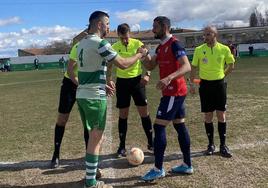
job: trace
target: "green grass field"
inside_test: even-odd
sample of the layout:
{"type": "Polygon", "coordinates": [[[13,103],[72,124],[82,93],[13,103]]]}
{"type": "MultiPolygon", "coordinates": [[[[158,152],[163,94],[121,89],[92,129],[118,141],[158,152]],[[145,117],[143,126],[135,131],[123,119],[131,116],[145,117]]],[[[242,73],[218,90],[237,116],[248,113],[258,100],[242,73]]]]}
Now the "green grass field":
{"type": "MultiPolygon", "coordinates": [[[[238,60],[234,72],[227,77],[228,87],[228,96],[227,119],[228,126],[227,143],[234,155],[232,159],[224,159],[218,155],[210,156],[204,156],[202,152],[206,149],[207,141],[200,111],[199,96],[189,94],[186,101],[187,113],[186,122],[190,131],[193,166],[195,170],[194,174],[190,176],[176,176],[169,174],[163,179],[151,184],[147,184],[139,181],[139,177],[153,166],[153,158],[146,150],[145,136],[135,106],[131,106],[128,124],[127,147],[137,146],[143,149],[146,155],[144,164],[137,167],[130,167],[125,159],[117,159],[114,154],[118,145],[117,121],[119,113],[115,107],[115,97],[112,98],[109,110],[108,125],[106,132],[106,140],[103,147],[101,167],[104,173],[103,180],[115,187],[268,187],[268,69],[268,58],[243,58],[238,60]]],[[[82,127],[76,104],[66,128],[61,150],[62,165],[61,169],[51,170],[47,168],[53,151],[53,140],[54,128],[57,115],[58,100],[62,76],[61,70],[41,70],[20,72],[0,73],[0,94],[1,98],[0,109],[0,187],[32,187],[39,188],[54,187],[58,188],[63,187],[71,188],[76,187],[82,187],[83,183],[84,171],[83,159],[85,151],[84,147],[82,127]]],[[[181,159],[181,155],[173,126],[169,126],[167,130],[168,138],[165,167],[167,171],[178,162],[177,158],[181,159]]],[[[150,83],[147,87],[147,93],[151,117],[154,119],[156,110],[159,104],[160,94],[154,87],[158,79],[158,73],[154,70],[150,83]]],[[[215,139],[218,150],[219,140],[217,132],[217,126],[215,126],[215,139]]],[[[215,117],[213,125],[217,125],[215,117]]]]}

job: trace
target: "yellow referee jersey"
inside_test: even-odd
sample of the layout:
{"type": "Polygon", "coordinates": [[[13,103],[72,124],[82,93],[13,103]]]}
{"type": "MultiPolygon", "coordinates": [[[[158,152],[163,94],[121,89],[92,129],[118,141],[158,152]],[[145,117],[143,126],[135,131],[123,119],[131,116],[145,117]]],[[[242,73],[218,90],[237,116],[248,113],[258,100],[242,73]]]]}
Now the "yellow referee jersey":
{"type": "Polygon", "coordinates": [[[227,64],[231,64],[235,62],[235,60],[228,46],[222,44],[218,42],[217,42],[214,47],[208,47],[206,43],[195,48],[192,64],[195,67],[199,67],[199,76],[201,79],[208,80],[219,80],[224,78],[224,69],[225,63],[227,64]]]}
{"type": "MultiPolygon", "coordinates": [[[[77,61],[77,49],[78,43],[76,43],[72,48],[70,52],[69,59],[76,61],[77,61]]],[[[76,77],[78,74],[78,67],[77,64],[74,68],[74,73],[76,77]]],[[[64,74],[65,77],[69,78],[69,77],[67,70],[64,74]]]]}
{"type": "MultiPolygon", "coordinates": [[[[124,45],[120,40],[113,44],[112,46],[114,50],[118,52],[118,54],[122,57],[130,57],[136,54],[137,49],[143,45],[143,43],[137,39],[129,38],[129,42],[127,46],[124,45]]],[[[137,62],[130,67],[124,70],[117,67],[116,70],[116,76],[119,78],[132,78],[141,75],[142,73],[141,61],[139,59],[137,62]]]]}

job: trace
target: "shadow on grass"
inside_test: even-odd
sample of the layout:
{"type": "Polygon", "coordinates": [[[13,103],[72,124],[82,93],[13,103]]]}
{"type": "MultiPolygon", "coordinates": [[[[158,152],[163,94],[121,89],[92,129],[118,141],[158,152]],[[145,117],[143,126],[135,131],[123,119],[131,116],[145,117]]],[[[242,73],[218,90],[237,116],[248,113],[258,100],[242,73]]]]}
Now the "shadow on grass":
{"type": "Polygon", "coordinates": [[[84,181],[81,181],[80,179],[80,181],[64,183],[55,183],[51,184],[37,185],[28,185],[22,186],[6,185],[1,185],[0,183],[0,187],[3,188],[18,188],[22,187],[33,188],[79,188],[83,187],[84,183],[84,181]]]}
{"type": "MultiPolygon", "coordinates": [[[[11,164],[0,165],[0,171],[17,171],[25,169],[38,168],[44,170],[41,174],[47,175],[54,174],[58,174],[76,170],[81,170],[85,169],[84,162],[84,158],[80,158],[76,159],[61,159],[61,167],[57,169],[48,169],[50,161],[46,160],[47,161],[30,161],[11,164]]],[[[147,182],[139,181],[140,177],[135,175],[128,177],[112,178],[104,177],[99,180],[106,182],[110,184],[116,184],[120,183],[121,184],[112,186],[116,188],[120,188],[127,187],[125,188],[138,187],[151,187],[157,184],[157,182],[147,182]]],[[[132,167],[127,162],[126,158],[116,158],[116,154],[110,154],[108,155],[101,156],[102,160],[100,164],[100,168],[105,168],[124,169],[128,169],[132,167]]],[[[0,185],[0,187],[7,188],[17,188],[21,187],[38,188],[52,188],[50,187],[57,188],[77,188],[83,187],[84,183],[84,179],[79,181],[70,182],[62,183],[53,183],[41,185],[33,185],[17,186],[4,184],[0,185]]],[[[182,154],[166,154],[164,160],[167,161],[182,159],[182,154]]],[[[145,152],[145,157],[144,164],[152,164],[153,166],[154,161],[154,157],[152,154],[145,152]]],[[[204,150],[199,152],[195,152],[191,153],[192,158],[204,156],[204,150]]],[[[184,176],[181,174],[175,174],[168,172],[166,177],[180,176],[184,176]]]]}
{"type": "MultiPolygon", "coordinates": [[[[102,178],[101,180],[110,184],[114,184],[119,183],[122,185],[113,185],[114,188],[122,188],[143,187],[151,187],[157,185],[160,180],[161,182],[161,179],[158,179],[154,181],[150,182],[146,182],[142,180],[140,180],[140,176],[131,176],[133,177],[123,178],[117,178],[113,179],[109,178],[102,178]],[[135,182],[132,184],[125,184],[123,183],[128,183],[130,182],[135,182]]],[[[176,174],[169,172],[168,172],[165,177],[165,178],[179,176],[189,176],[189,174],[176,174]]]]}
{"type": "MultiPolygon", "coordinates": [[[[130,176],[132,177],[127,177],[121,178],[123,177],[117,178],[101,178],[100,180],[105,182],[109,184],[116,184],[120,183],[122,185],[113,185],[114,188],[122,188],[147,187],[151,187],[157,185],[158,180],[151,182],[146,182],[139,180],[140,178],[140,176],[130,176]],[[134,182],[133,184],[129,184],[129,182],[134,182]]],[[[22,187],[35,188],[79,188],[83,187],[84,183],[84,180],[80,180],[80,181],[69,182],[65,183],[57,183],[38,185],[33,185],[17,186],[5,184],[0,184],[0,187],[3,188],[18,188],[22,187]]],[[[170,177],[179,176],[185,176],[187,175],[181,174],[179,174],[167,173],[166,178],[170,177]]]]}
{"type": "MultiPolygon", "coordinates": [[[[125,169],[134,168],[137,166],[133,166],[128,163],[126,157],[120,158],[116,158],[116,156],[115,154],[111,154],[111,156],[107,158],[102,158],[102,160],[100,164],[100,168],[108,168],[112,167],[115,169],[125,169]]],[[[182,154],[166,154],[164,160],[165,162],[182,159],[183,158],[182,154]]],[[[145,156],[143,163],[144,164],[154,164],[154,155],[148,152],[144,152],[145,156]]],[[[191,155],[192,158],[205,156],[204,155],[204,151],[200,151],[196,152],[192,152],[191,155]]],[[[106,157],[109,156],[108,154],[106,157]]]]}
{"type": "MultiPolygon", "coordinates": [[[[3,171],[18,171],[28,169],[33,169],[35,168],[43,170],[50,169],[50,160],[35,160],[31,161],[27,161],[12,163],[1,163],[0,166],[0,172],[3,171]]],[[[72,167],[72,169],[83,169],[84,167],[84,166],[83,162],[84,158],[80,158],[76,159],[62,159],[60,160],[61,168],[67,168],[72,167]]]]}
{"type": "MultiPolygon", "coordinates": [[[[50,160],[36,160],[28,161],[16,162],[12,162],[0,163],[0,172],[5,171],[18,171],[28,169],[33,169],[50,170],[55,172],[55,174],[72,170],[78,170],[85,169],[84,158],[83,156],[82,158],[72,159],[60,159],[60,168],[55,169],[51,169],[50,166],[50,160]]],[[[101,155],[100,157],[100,161],[105,160],[112,160],[117,155],[113,154],[110,154],[106,155],[101,155]]],[[[50,173],[53,174],[53,172],[50,173]]]]}
{"type": "MultiPolygon", "coordinates": [[[[122,185],[113,185],[114,188],[139,187],[150,187],[157,184],[156,182],[149,183],[138,181],[135,180],[139,179],[139,177],[137,176],[131,176],[133,177],[119,178],[115,178],[113,179],[109,178],[105,178],[101,179],[101,180],[110,184],[117,183],[122,183],[122,185]],[[124,185],[124,183],[131,182],[131,181],[136,181],[135,183],[131,185],[124,185]]],[[[33,185],[17,186],[4,184],[0,184],[0,187],[3,188],[19,188],[23,187],[32,188],[80,188],[84,186],[84,180],[81,180],[79,181],[63,183],[61,183],[46,184],[40,185],[33,185]]]]}
{"type": "MultiPolygon", "coordinates": [[[[84,158],[78,158],[76,159],[61,159],[60,162],[60,168],[54,169],[50,169],[50,160],[40,160],[28,161],[13,163],[5,163],[0,164],[0,172],[5,171],[18,171],[28,169],[35,169],[48,170],[43,172],[43,174],[47,175],[52,174],[57,174],[78,170],[83,170],[85,169],[84,158]]],[[[116,154],[107,154],[109,155],[104,155],[100,156],[100,162],[99,166],[101,169],[113,167],[115,169],[125,169],[134,168],[137,166],[132,166],[128,163],[126,158],[117,158],[116,154]]],[[[145,156],[143,164],[153,164],[154,162],[154,155],[148,152],[144,152],[145,156]]],[[[166,155],[165,156],[164,161],[170,161],[175,160],[182,159],[182,154],[168,154],[166,155]]],[[[192,158],[204,156],[204,151],[199,151],[201,152],[192,152],[191,154],[192,158]]]]}

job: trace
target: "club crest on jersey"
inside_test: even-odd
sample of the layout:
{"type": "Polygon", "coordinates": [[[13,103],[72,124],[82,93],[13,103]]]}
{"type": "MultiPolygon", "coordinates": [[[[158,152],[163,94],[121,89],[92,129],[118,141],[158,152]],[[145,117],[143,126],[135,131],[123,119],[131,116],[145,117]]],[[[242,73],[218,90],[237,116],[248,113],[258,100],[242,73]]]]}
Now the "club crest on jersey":
{"type": "Polygon", "coordinates": [[[221,63],[223,59],[224,58],[220,56],[217,58],[217,62],[220,63],[221,63]]]}
{"type": "Polygon", "coordinates": [[[205,56],[202,60],[202,61],[204,64],[208,63],[208,60],[205,56]]]}
{"type": "Polygon", "coordinates": [[[169,47],[166,47],[164,52],[167,53],[169,47]]]}

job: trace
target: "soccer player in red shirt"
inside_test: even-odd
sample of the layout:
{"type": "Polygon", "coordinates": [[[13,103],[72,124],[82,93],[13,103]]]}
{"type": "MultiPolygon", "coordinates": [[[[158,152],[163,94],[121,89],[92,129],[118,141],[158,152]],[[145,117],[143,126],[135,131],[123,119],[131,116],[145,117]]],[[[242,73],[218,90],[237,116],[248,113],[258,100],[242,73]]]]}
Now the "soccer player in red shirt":
{"type": "Polygon", "coordinates": [[[162,40],[156,50],[156,55],[153,56],[149,62],[145,60],[144,66],[149,70],[153,70],[158,64],[160,79],[155,87],[162,91],[162,97],[158,108],[154,125],[155,136],[154,141],[155,167],[140,178],[145,181],[151,181],[165,176],[165,171],[163,167],[164,154],[167,142],[166,139],[166,134],[165,127],[172,121],[174,127],[178,135],[178,141],[180,145],[180,148],[183,154],[183,163],[172,168],[171,171],[174,173],[193,174],[193,168],[191,164],[190,149],[190,137],[185,124],[185,110],[184,101],[187,94],[187,88],[184,74],[190,71],[191,67],[185,51],[180,42],[175,37],[170,34],[170,22],[169,18],[163,16],[159,16],[154,19],[153,28],[153,32],[156,39],[162,40]]]}

